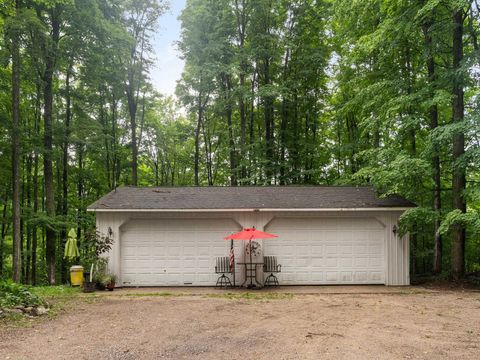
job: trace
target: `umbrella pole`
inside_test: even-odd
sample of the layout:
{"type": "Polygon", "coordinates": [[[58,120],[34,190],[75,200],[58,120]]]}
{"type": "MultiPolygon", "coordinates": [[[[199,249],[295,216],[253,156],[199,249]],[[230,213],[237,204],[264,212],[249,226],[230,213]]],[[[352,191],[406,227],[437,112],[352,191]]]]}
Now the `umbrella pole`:
{"type": "Polygon", "coordinates": [[[233,287],[236,287],[235,280],[235,274],[236,270],[235,263],[235,256],[234,251],[233,238],[231,241],[231,251],[233,251],[233,260],[234,258],[233,265],[233,287]]]}
{"type": "MultiPolygon", "coordinates": [[[[251,270],[252,268],[253,263],[252,256],[252,249],[251,244],[252,240],[251,237],[249,241],[250,251],[250,271],[253,271],[251,270]]],[[[250,273],[250,284],[253,288],[253,278],[250,273]]],[[[254,270],[254,273],[256,273],[256,267],[254,270]]]]}

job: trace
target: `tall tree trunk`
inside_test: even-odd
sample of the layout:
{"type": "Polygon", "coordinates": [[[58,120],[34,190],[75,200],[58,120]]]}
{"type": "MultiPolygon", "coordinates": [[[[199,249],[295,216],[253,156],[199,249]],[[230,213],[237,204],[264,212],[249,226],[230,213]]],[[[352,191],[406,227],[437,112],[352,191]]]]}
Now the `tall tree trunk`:
{"type": "Polygon", "coordinates": [[[0,277],[2,277],[4,268],[4,259],[5,253],[4,255],[6,226],[7,216],[7,196],[5,196],[5,202],[3,206],[2,217],[2,221],[0,233],[0,277]]]}
{"type": "Polygon", "coordinates": [[[230,96],[231,90],[231,82],[227,74],[222,74],[222,80],[224,89],[225,113],[227,120],[228,131],[229,149],[230,171],[230,186],[238,186],[237,175],[238,171],[237,169],[236,152],[234,136],[233,132],[232,113],[232,108],[230,96]]]}
{"type": "MultiPolygon", "coordinates": [[[[28,231],[25,230],[25,222],[23,218],[21,218],[20,223],[20,236],[21,242],[20,246],[21,252],[21,282],[25,282],[25,260],[26,253],[24,245],[25,240],[26,236],[28,239],[28,231]]],[[[23,209],[27,208],[25,200],[27,190],[26,189],[27,179],[26,158],[22,157],[21,171],[22,175],[21,192],[21,203],[20,208],[23,209]]]]}
{"type": "MultiPolygon", "coordinates": [[[[26,229],[26,248],[25,254],[26,254],[24,262],[25,283],[30,285],[31,281],[30,273],[31,255],[31,237],[32,233],[31,229],[31,225],[27,224],[26,229]]],[[[26,182],[27,204],[27,208],[30,212],[31,208],[31,194],[32,170],[33,156],[31,152],[27,157],[26,182]]]]}
{"type": "MultiPolygon", "coordinates": [[[[414,84],[414,80],[413,67],[411,59],[411,51],[410,46],[408,43],[404,46],[405,50],[405,76],[408,80],[407,89],[407,95],[411,95],[414,84]]],[[[409,132],[410,139],[410,143],[412,156],[416,157],[417,150],[416,131],[415,125],[411,125],[409,132]]],[[[407,110],[408,115],[412,117],[413,113],[412,107],[410,104],[407,110]]]]}
{"type": "MultiPolygon", "coordinates": [[[[286,97],[284,94],[282,101],[281,113],[280,136],[280,157],[279,161],[280,173],[280,185],[286,185],[286,165],[287,167],[286,158],[287,127],[290,101],[286,97]]],[[[282,74],[284,84],[287,80],[289,71],[290,49],[287,49],[285,55],[284,59],[283,74],[282,74]]]]}
{"type": "Polygon", "coordinates": [[[280,131],[280,172],[280,185],[286,185],[287,181],[286,176],[286,169],[287,165],[286,158],[286,148],[287,136],[288,102],[285,96],[282,101],[280,131]]]}
{"type": "Polygon", "coordinates": [[[195,142],[194,165],[194,180],[195,186],[199,186],[199,161],[200,153],[199,155],[200,147],[200,134],[203,117],[202,94],[201,92],[200,92],[198,96],[198,112],[197,123],[195,131],[195,142]]]}
{"type": "Polygon", "coordinates": [[[348,112],[346,115],[346,122],[347,130],[348,142],[350,149],[348,157],[349,157],[349,165],[350,173],[353,174],[357,172],[357,166],[355,158],[358,139],[358,127],[355,116],[354,112],[348,112]]]}
{"type": "MultiPolygon", "coordinates": [[[[57,13],[58,9],[53,8],[51,18],[51,44],[47,49],[45,71],[43,76],[44,92],[44,169],[45,195],[45,205],[47,216],[52,220],[55,216],[55,196],[53,172],[53,136],[52,123],[53,101],[53,76],[55,68],[60,32],[60,21],[57,13]]],[[[50,284],[55,284],[56,280],[55,274],[56,248],[56,236],[55,232],[51,227],[47,226],[46,231],[46,248],[47,276],[50,284]]]]}
{"type": "MultiPolygon", "coordinates": [[[[274,140],[273,136],[274,132],[274,125],[273,102],[273,98],[270,96],[265,96],[263,102],[264,100],[264,113],[265,133],[266,155],[265,175],[266,175],[267,184],[270,184],[274,175],[274,140]]],[[[264,63],[264,85],[268,86],[270,83],[270,60],[265,58],[264,63]]]]}
{"type": "Polygon", "coordinates": [[[83,178],[83,146],[80,142],[77,146],[77,151],[78,171],[77,194],[78,199],[80,199],[77,210],[77,241],[80,241],[82,232],[83,214],[83,193],[84,189],[83,178]]]}
{"type": "MultiPolygon", "coordinates": [[[[21,224],[20,201],[20,181],[21,177],[20,166],[20,158],[21,154],[20,141],[20,55],[18,30],[14,28],[11,40],[12,52],[12,180],[13,190],[12,194],[13,240],[13,272],[12,277],[15,282],[21,282],[21,224]]],[[[16,15],[18,18],[20,7],[19,0],[16,0],[15,4],[16,8],[16,15]]]]}
{"type": "Polygon", "coordinates": [[[114,190],[117,186],[117,143],[116,145],[117,139],[116,131],[117,125],[117,102],[113,93],[112,98],[111,106],[112,120],[111,128],[112,138],[112,146],[111,144],[112,152],[112,187],[114,190]]]}
{"type": "Polygon", "coordinates": [[[138,154],[136,124],[136,120],[137,104],[134,98],[134,93],[132,88],[127,92],[127,96],[128,108],[130,117],[131,139],[132,164],[131,169],[132,167],[132,185],[137,186],[138,182],[138,154]]]}
{"type": "MultiPolygon", "coordinates": [[[[453,69],[454,75],[453,90],[452,94],[453,98],[452,110],[454,123],[462,122],[464,118],[464,101],[463,78],[461,71],[461,64],[463,57],[463,9],[454,9],[453,18],[453,44],[452,48],[453,56],[453,69]]],[[[463,156],[465,149],[464,132],[460,131],[453,135],[453,170],[452,179],[453,201],[453,208],[459,210],[464,214],[466,211],[466,203],[463,196],[463,191],[465,190],[466,180],[465,169],[463,165],[459,164],[459,160],[463,156]]],[[[464,226],[460,224],[455,224],[452,230],[452,273],[454,280],[458,280],[463,277],[465,270],[465,260],[464,256],[465,244],[465,230],[464,226]]]]}
{"type": "Polygon", "coordinates": [[[105,152],[105,171],[107,180],[108,188],[112,190],[113,186],[112,175],[110,165],[111,165],[110,146],[110,139],[108,119],[107,114],[108,116],[108,110],[105,109],[106,105],[104,101],[104,93],[102,90],[102,95],[100,95],[99,100],[99,120],[101,125],[102,125],[104,146],[105,152]]]}
{"type": "Polygon", "coordinates": [[[298,184],[300,181],[300,168],[301,166],[299,136],[299,130],[300,126],[299,121],[299,112],[298,95],[296,91],[294,95],[293,106],[293,118],[292,122],[293,122],[292,126],[294,130],[292,136],[293,140],[292,143],[293,147],[292,152],[292,157],[293,163],[292,165],[294,174],[293,181],[294,184],[298,184]]]}
{"type": "MultiPolygon", "coordinates": [[[[432,88],[431,93],[431,98],[433,99],[435,95],[435,87],[436,75],[433,42],[431,32],[432,21],[429,21],[422,26],[426,47],[428,52],[427,63],[427,67],[429,84],[432,88]]],[[[432,156],[433,174],[434,187],[433,194],[433,210],[440,216],[441,204],[441,183],[440,160],[437,147],[436,145],[434,149],[434,155],[432,156]]],[[[433,274],[440,274],[442,270],[442,256],[443,249],[442,238],[438,231],[440,224],[440,220],[438,217],[434,222],[434,244],[433,267],[433,274]]],[[[436,103],[429,108],[430,126],[430,130],[433,131],[438,127],[438,108],[436,103]]]]}
{"type": "MultiPolygon", "coordinates": [[[[247,174],[250,179],[248,184],[252,184],[252,169],[254,169],[256,175],[255,164],[256,157],[254,153],[255,149],[254,148],[254,134],[255,112],[255,90],[256,72],[255,68],[251,85],[251,101],[250,105],[249,128],[249,148],[248,152],[249,166],[249,173],[247,174]]],[[[256,177],[255,175],[255,179],[254,183],[256,184],[256,177]]]]}
{"type": "MultiPolygon", "coordinates": [[[[38,152],[36,148],[34,151],[34,161],[33,168],[34,166],[33,181],[33,214],[36,215],[38,211],[39,206],[38,201],[38,184],[39,162],[38,152]]],[[[34,224],[32,227],[32,238],[31,271],[31,275],[32,285],[36,285],[37,253],[37,226],[34,224]]],[[[34,129],[34,133],[38,135],[40,132],[41,110],[41,105],[40,100],[41,94],[41,87],[39,83],[37,83],[37,95],[35,108],[34,129]]]]}
{"type": "MultiPolygon", "coordinates": [[[[70,135],[71,111],[71,83],[70,85],[73,69],[73,59],[67,68],[65,83],[66,108],[65,121],[63,145],[63,154],[62,189],[62,214],[66,221],[68,214],[68,151],[70,135]]],[[[67,283],[67,261],[62,256],[62,270],[61,268],[62,283],[67,283]]],[[[64,227],[61,234],[61,248],[64,249],[67,237],[68,229],[64,227]]]]}
{"type": "MultiPolygon", "coordinates": [[[[404,54],[404,78],[407,79],[407,85],[406,92],[407,96],[411,96],[413,85],[413,69],[411,59],[410,45],[407,42],[404,46],[405,51],[404,54]]],[[[418,225],[416,221],[412,224],[411,239],[414,249],[412,262],[414,267],[414,274],[418,273],[418,256],[419,252],[418,245],[418,225]]],[[[414,125],[410,125],[406,142],[409,143],[411,156],[415,158],[417,154],[416,131],[414,125]]],[[[408,116],[412,116],[413,114],[412,106],[408,106],[406,111],[408,116]]],[[[415,189],[417,191],[419,190],[415,189]]]]}
{"type": "Polygon", "coordinates": [[[205,156],[205,164],[207,175],[207,180],[208,186],[213,186],[214,179],[213,172],[212,149],[211,136],[209,131],[207,134],[207,130],[205,127],[205,121],[203,121],[202,124],[202,131],[204,140],[205,156]]]}
{"type": "Polygon", "coordinates": [[[240,63],[239,68],[239,84],[240,88],[239,97],[240,133],[240,147],[239,145],[240,152],[239,156],[240,162],[240,178],[244,180],[247,176],[247,173],[245,163],[246,149],[246,133],[247,119],[245,97],[245,81],[247,70],[247,64],[245,60],[245,49],[246,27],[247,18],[246,11],[247,13],[245,0],[242,0],[239,6],[239,1],[235,0],[235,9],[237,24],[237,32],[239,40],[240,63]]]}

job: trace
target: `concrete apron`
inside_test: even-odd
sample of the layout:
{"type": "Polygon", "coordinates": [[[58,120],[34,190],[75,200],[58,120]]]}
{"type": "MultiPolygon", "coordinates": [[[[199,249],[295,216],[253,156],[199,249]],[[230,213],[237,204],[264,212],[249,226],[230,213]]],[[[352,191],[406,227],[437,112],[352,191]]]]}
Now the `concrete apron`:
{"type": "Polygon", "coordinates": [[[266,293],[278,293],[298,295],[333,295],[350,294],[355,295],[398,294],[436,293],[437,291],[415,286],[395,286],[373,285],[325,285],[321,286],[291,286],[265,287],[260,289],[232,288],[198,287],[131,287],[115,288],[114,292],[106,291],[97,291],[96,294],[109,296],[134,295],[143,295],[148,296],[149,294],[156,295],[200,295],[219,294],[234,293],[238,294],[251,293],[259,294],[266,293]]]}

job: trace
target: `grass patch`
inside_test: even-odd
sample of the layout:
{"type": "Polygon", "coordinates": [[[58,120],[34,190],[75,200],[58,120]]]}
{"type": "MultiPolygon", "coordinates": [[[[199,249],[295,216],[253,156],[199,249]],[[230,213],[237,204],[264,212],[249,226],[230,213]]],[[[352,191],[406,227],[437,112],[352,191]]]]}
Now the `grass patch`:
{"type": "Polygon", "coordinates": [[[81,294],[83,294],[80,287],[75,287],[59,285],[60,286],[40,286],[32,287],[31,290],[32,293],[42,298],[47,299],[73,298],[81,294]]]}
{"type": "Polygon", "coordinates": [[[50,308],[48,317],[53,317],[59,314],[75,307],[75,305],[83,302],[92,303],[99,301],[100,297],[94,293],[83,293],[81,287],[75,287],[59,285],[60,286],[40,286],[32,288],[32,292],[34,293],[46,301],[50,308]]]}
{"type": "MultiPolygon", "coordinates": [[[[34,303],[24,303],[18,305],[46,305],[49,309],[48,315],[33,318],[20,313],[6,311],[0,319],[0,325],[20,327],[26,327],[44,319],[50,319],[64,312],[75,308],[76,305],[83,303],[93,303],[98,301],[102,298],[94,293],[83,293],[81,287],[73,287],[61,285],[57,286],[25,286],[16,284],[14,285],[26,289],[33,299],[39,299],[34,303]]],[[[13,308],[16,306],[11,306],[8,308],[13,308]]]]}
{"type": "Polygon", "coordinates": [[[35,319],[27,317],[22,314],[18,313],[8,313],[0,317],[0,327],[4,326],[13,327],[27,327],[31,325],[35,320],[35,319]]]}

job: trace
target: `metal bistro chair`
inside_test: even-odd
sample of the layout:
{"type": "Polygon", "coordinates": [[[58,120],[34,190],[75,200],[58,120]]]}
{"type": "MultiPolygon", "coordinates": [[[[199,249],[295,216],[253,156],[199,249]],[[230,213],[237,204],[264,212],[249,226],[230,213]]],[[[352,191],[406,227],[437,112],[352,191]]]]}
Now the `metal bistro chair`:
{"type": "Polygon", "coordinates": [[[232,271],[230,267],[230,259],[227,255],[227,257],[217,257],[216,260],[215,273],[217,274],[221,274],[217,280],[216,285],[218,287],[226,287],[228,286],[233,287],[233,286],[229,278],[226,274],[230,273],[231,275],[232,271]]]}
{"type": "Polygon", "coordinates": [[[266,273],[270,273],[265,280],[264,286],[278,286],[279,284],[277,276],[273,273],[280,273],[281,271],[281,265],[277,263],[277,258],[274,256],[264,256],[264,272],[266,273]]]}

